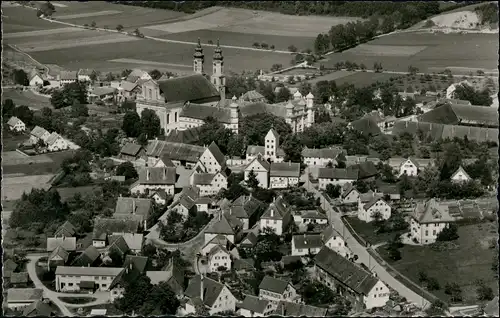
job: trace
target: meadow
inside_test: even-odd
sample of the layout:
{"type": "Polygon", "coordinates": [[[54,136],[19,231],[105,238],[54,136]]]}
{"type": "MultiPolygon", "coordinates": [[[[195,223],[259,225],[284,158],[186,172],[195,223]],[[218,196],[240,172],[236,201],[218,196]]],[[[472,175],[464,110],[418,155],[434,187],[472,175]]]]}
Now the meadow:
{"type": "Polygon", "coordinates": [[[24,105],[28,106],[31,110],[37,110],[41,109],[45,107],[52,107],[50,103],[50,99],[46,97],[34,94],[32,91],[22,91],[15,89],[4,89],[2,96],[2,101],[11,98],[16,105],[24,105]]]}

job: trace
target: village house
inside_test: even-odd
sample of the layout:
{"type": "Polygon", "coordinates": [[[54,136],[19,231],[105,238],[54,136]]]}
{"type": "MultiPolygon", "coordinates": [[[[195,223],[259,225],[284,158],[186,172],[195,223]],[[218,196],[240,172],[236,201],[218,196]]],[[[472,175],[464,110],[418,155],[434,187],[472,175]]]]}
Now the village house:
{"type": "Polygon", "coordinates": [[[375,193],[370,193],[366,194],[362,194],[358,199],[358,211],[357,215],[359,219],[365,222],[371,222],[376,220],[376,213],[380,213],[380,217],[382,220],[386,220],[390,218],[391,214],[391,206],[383,199],[383,195],[375,193]]]}
{"type": "Polygon", "coordinates": [[[49,253],[54,251],[57,247],[61,247],[65,249],[66,251],[70,251],[71,252],[76,250],[76,237],[48,237],[47,240],[47,245],[46,249],[49,253]]]}
{"type": "Polygon", "coordinates": [[[116,101],[117,97],[117,91],[115,88],[109,87],[97,87],[90,91],[88,93],[88,98],[90,102],[95,102],[112,103],[116,101]]]}
{"type": "Polygon", "coordinates": [[[328,184],[343,186],[348,183],[352,183],[358,180],[358,175],[359,171],[355,168],[350,167],[345,169],[337,168],[319,168],[318,175],[319,189],[326,190],[328,184]]]}
{"type": "Polygon", "coordinates": [[[68,262],[69,256],[69,252],[61,246],[59,245],[52,251],[48,257],[47,262],[47,269],[50,270],[51,268],[55,268],[58,266],[63,266],[68,262]]]}
{"type": "Polygon", "coordinates": [[[316,210],[304,210],[296,212],[293,216],[294,220],[294,221],[297,225],[318,224],[326,224],[328,223],[328,219],[326,215],[316,210]]]}
{"type": "Polygon", "coordinates": [[[256,175],[256,177],[259,182],[258,186],[265,189],[269,188],[269,178],[270,166],[269,162],[265,160],[259,155],[258,155],[246,166],[244,170],[245,180],[248,180],[251,171],[256,175]]]}
{"type": "Polygon", "coordinates": [[[43,86],[44,82],[44,77],[37,72],[35,71],[31,73],[29,80],[29,86],[34,87],[39,86],[43,86]]]}
{"type": "Polygon", "coordinates": [[[354,308],[362,309],[363,308],[369,309],[379,307],[383,307],[389,299],[390,291],[386,285],[372,274],[353,262],[343,257],[328,247],[323,247],[314,259],[315,263],[314,269],[316,279],[338,293],[350,300],[354,308]]]}
{"type": "Polygon", "coordinates": [[[260,219],[260,228],[261,234],[265,228],[270,228],[278,235],[282,235],[287,228],[290,221],[292,221],[291,211],[291,207],[285,202],[282,196],[277,197],[279,198],[275,198],[263,214],[260,219]]]}
{"type": "Polygon", "coordinates": [[[55,287],[57,292],[73,292],[78,291],[82,288],[103,291],[108,291],[113,281],[125,268],[99,267],[78,267],[58,266],[55,273],[55,287]],[[93,288],[89,288],[89,286],[93,286],[93,288]]]}
{"type": "Polygon", "coordinates": [[[17,262],[16,264],[12,259],[7,259],[3,264],[3,271],[2,276],[4,280],[5,281],[9,279],[10,279],[11,275],[15,272],[18,266],[17,262]]]}
{"type": "Polygon", "coordinates": [[[328,308],[322,308],[304,304],[285,301],[280,301],[272,315],[277,315],[287,317],[325,317],[327,314],[328,308]]]}
{"type": "Polygon", "coordinates": [[[258,239],[256,235],[252,232],[250,232],[244,237],[238,245],[241,248],[248,249],[253,248],[256,244],[258,239]]]}
{"type": "Polygon", "coordinates": [[[356,188],[352,183],[347,183],[342,186],[341,193],[342,204],[357,204],[360,195],[359,191],[356,188]]]}
{"type": "Polygon", "coordinates": [[[10,281],[10,288],[24,288],[28,287],[29,280],[29,276],[27,272],[19,272],[17,273],[15,272],[11,274],[10,281]]]}
{"type": "Polygon", "coordinates": [[[146,71],[139,69],[134,69],[126,78],[127,81],[135,83],[136,82],[139,80],[151,80],[152,78],[150,74],[146,71]]]}
{"type": "Polygon", "coordinates": [[[259,286],[259,296],[265,299],[270,300],[275,309],[277,305],[281,300],[292,302],[300,302],[300,295],[298,295],[296,288],[289,282],[282,280],[269,276],[265,276],[261,282],[259,286]]]}
{"type": "Polygon", "coordinates": [[[265,97],[261,94],[255,90],[250,90],[252,91],[248,91],[242,95],[241,94],[240,101],[255,103],[259,102],[266,103],[267,101],[265,97]]]}
{"type": "Polygon", "coordinates": [[[146,271],[146,275],[151,279],[151,284],[156,285],[162,282],[166,282],[171,289],[178,297],[182,297],[184,293],[185,286],[184,281],[184,269],[178,265],[170,259],[169,263],[160,271],[146,271]]]}
{"type": "Polygon", "coordinates": [[[214,223],[204,232],[205,242],[209,242],[215,237],[219,235],[225,236],[230,242],[234,244],[236,240],[236,237],[242,229],[243,225],[239,220],[226,214],[219,213],[218,220],[214,223]]]}
{"type": "Polygon", "coordinates": [[[67,84],[77,82],[78,79],[76,71],[61,71],[60,75],[59,76],[59,84],[61,87],[67,84]]]}
{"type": "Polygon", "coordinates": [[[47,146],[47,150],[51,152],[54,152],[68,149],[69,145],[67,141],[61,136],[55,132],[51,132],[53,133],[49,135],[45,141],[45,143],[47,146]]]}
{"type": "Polygon", "coordinates": [[[77,77],[78,81],[83,82],[91,82],[92,80],[91,78],[92,74],[96,71],[89,69],[80,69],[77,74],[77,77]]]}
{"type": "Polygon", "coordinates": [[[459,167],[453,174],[450,179],[451,179],[452,182],[457,183],[465,183],[471,181],[472,179],[462,166],[459,166],[459,167]]]}
{"type": "Polygon", "coordinates": [[[418,175],[418,173],[422,171],[433,164],[431,159],[411,158],[390,158],[387,163],[393,170],[395,174],[398,178],[405,174],[408,176],[412,176],[414,177],[418,175]]]}
{"type": "Polygon", "coordinates": [[[207,256],[214,247],[219,246],[219,245],[223,247],[228,251],[232,250],[235,246],[232,242],[228,240],[226,236],[222,234],[219,234],[214,237],[201,248],[200,253],[201,256],[207,256]]]}
{"type": "Polygon", "coordinates": [[[112,218],[119,219],[134,219],[138,221],[142,224],[144,229],[147,229],[148,227],[147,221],[152,211],[152,203],[151,199],[136,198],[130,197],[119,197],[116,203],[115,211],[112,218]]]}
{"type": "Polygon", "coordinates": [[[322,247],[323,247],[323,243],[321,234],[308,234],[304,233],[304,234],[293,235],[291,245],[291,256],[302,256],[313,255],[317,254],[322,247]]]}
{"type": "Polygon", "coordinates": [[[61,237],[59,236],[66,237],[72,237],[76,235],[77,233],[76,229],[69,221],[65,221],[56,231],[54,234],[54,237],[61,237]]]}
{"type": "Polygon", "coordinates": [[[113,242],[114,241],[120,237],[122,237],[130,251],[136,255],[140,253],[142,249],[142,246],[144,241],[143,234],[141,233],[134,233],[116,232],[109,236],[109,242],[113,242]]]}
{"type": "Polygon", "coordinates": [[[8,288],[7,291],[6,303],[8,308],[17,311],[22,310],[37,301],[43,301],[43,289],[35,288],[8,288]]]}
{"type": "Polygon", "coordinates": [[[97,263],[101,256],[99,251],[92,245],[89,246],[71,262],[71,266],[86,267],[91,267],[97,263]]]}
{"type": "Polygon", "coordinates": [[[167,155],[162,156],[164,157],[158,159],[158,160],[154,165],[154,167],[176,167],[176,166],[172,161],[167,155]]]}
{"type": "Polygon", "coordinates": [[[146,271],[150,265],[149,259],[147,257],[139,256],[135,256],[127,255],[124,261],[123,269],[116,276],[111,282],[108,288],[111,302],[113,302],[118,299],[124,296],[125,290],[125,285],[132,282],[137,279],[141,275],[145,275],[146,271]]]}
{"type": "Polygon", "coordinates": [[[165,205],[169,196],[164,190],[154,190],[151,192],[150,190],[150,196],[149,196],[156,204],[161,205],[165,205]]]}
{"type": "Polygon", "coordinates": [[[184,166],[189,169],[193,168],[197,163],[199,159],[205,151],[204,147],[195,145],[173,142],[169,142],[158,140],[149,141],[147,149],[148,165],[154,166],[160,158],[169,157],[175,166],[184,166]]]}
{"type": "Polygon", "coordinates": [[[194,172],[190,178],[190,184],[199,188],[201,196],[208,196],[215,195],[223,189],[227,189],[228,186],[227,181],[227,175],[222,171],[214,173],[198,173],[194,172]]]}
{"type": "Polygon", "coordinates": [[[212,173],[216,173],[225,170],[226,166],[225,162],[225,158],[220,149],[215,142],[212,142],[205,150],[201,156],[199,160],[201,164],[205,167],[206,171],[202,172],[212,173]]]}
{"type": "Polygon", "coordinates": [[[282,148],[279,147],[280,137],[274,128],[271,128],[266,135],[265,138],[264,146],[248,145],[246,152],[246,158],[249,163],[258,157],[262,158],[269,161],[278,163],[283,161],[285,154],[282,148]]]}
{"type": "Polygon", "coordinates": [[[208,272],[215,272],[219,271],[219,268],[222,267],[229,271],[231,270],[231,255],[229,251],[225,247],[221,245],[216,245],[207,253],[208,272]]]}
{"type": "Polygon", "coordinates": [[[330,225],[321,233],[321,238],[324,245],[344,257],[349,258],[352,254],[345,241],[341,234],[330,225]]]}
{"type": "Polygon", "coordinates": [[[246,258],[248,259],[235,259],[234,262],[233,267],[237,274],[238,273],[239,275],[251,272],[255,270],[255,260],[250,258],[246,258]]]}
{"type": "Polygon", "coordinates": [[[102,248],[106,246],[108,242],[108,237],[114,233],[138,233],[142,226],[142,223],[137,219],[126,219],[104,218],[96,218],[94,221],[94,226],[92,238],[92,245],[97,248],[102,248]]]}
{"type": "Polygon", "coordinates": [[[13,116],[8,120],[7,124],[9,128],[10,131],[20,132],[24,132],[26,130],[26,126],[25,123],[18,118],[14,116],[13,116]]]}
{"type": "Polygon", "coordinates": [[[238,219],[243,225],[243,230],[251,229],[259,219],[260,214],[262,213],[266,206],[266,204],[257,199],[251,195],[248,196],[243,195],[234,200],[228,208],[221,209],[227,213],[230,209],[230,214],[238,219]]]}
{"type": "Polygon", "coordinates": [[[244,317],[264,317],[268,315],[272,312],[275,307],[270,300],[255,296],[251,295],[246,295],[242,303],[238,306],[239,308],[237,314],[244,317]]]}
{"type": "Polygon", "coordinates": [[[120,159],[130,161],[134,161],[145,157],[146,153],[145,149],[140,145],[138,144],[128,142],[121,148],[119,156],[120,159]]]}
{"type": "Polygon", "coordinates": [[[197,212],[205,212],[210,214],[211,210],[213,209],[212,204],[212,199],[207,197],[199,197],[195,202],[197,212]]]}
{"type": "Polygon", "coordinates": [[[175,188],[175,184],[177,180],[176,167],[146,167],[139,170],[139,179],[135,183],[130,186],[131,193],[140,194],[146,193],[148,191],[162,190],[169,195],[174,195],[175,188]]]}
{"type": "Polygon", "coordinates": [[[54,311],[50,305],[41,300],[37,300],[28,306],[23,309],[22,314],[23,317],[50,317],[55,316],[55,312],[54,311]]]}
{"type": "Polygon", "coordinates": [[[200,305],[208,309],[209,315],[214,315],[221,312],[230,311],[235,311],[236,303],[236,299],[227,286],[223,284],[202,275],[196,275],[191,279],[185,292],[185,296],[188,301],[185,307],[186,314],[194,314],[196,311],[196,307],[200,305]]]}
{"type": "Polygon", "coordinates": [[[435,242],[439,234],[455,220],[450,214],[448,206],[444,204],[441,204],[433,198],[424,203],[417,203],[411,216],[410,226],[411,230],[411,236],[412,240],[419,244],[430,244],[435,242]]]}
{"type": "Polygon", "coordinates": [[[45,141],[50,135],[50,133],[46,130],[43,128],[39,126],[36,126],[31,130],[30,135],[30,142],[31,144],[35,144],[39,142],[39,140],[45,141]]]}
{"type": "Polygon", "coordinates": [[[290,162],[284,162],[278,163],[272,162],[270,166],[270,187],[274,189],[280,189],[292,187],[298,185],[300,177],[300,163],[294,163],[290,162]]]}
{"type": "Polygon", "coordinates": [[[188,219],[187,218],[190,212],[196,213],[196,208],[195,199],[187,195],[181,195],[178,201],[171,206],[171,209],[176,212],[183,216],[184,219],[188,219]]]}
{"type": "Polygon", "coordinates": [[[120,84],[120,87],[118,88],[119,100],[122,102],[127,100],[134,101],[138,95],[142,93],[141,88],[143,87],[138,83],[134,83],[123,80],[120,84]]]}
{"type": "Polygon", "coordinates": [[[302,151],[302,156],[306,165],[312,165],[316,166],[316,165],[324,167],[331,162],[335,167],[337,164],[337,158],[342,152],[343,154],[343,149],[339,148],[331,148],[315,149],[311,149],[306,147],[302,151]]]}

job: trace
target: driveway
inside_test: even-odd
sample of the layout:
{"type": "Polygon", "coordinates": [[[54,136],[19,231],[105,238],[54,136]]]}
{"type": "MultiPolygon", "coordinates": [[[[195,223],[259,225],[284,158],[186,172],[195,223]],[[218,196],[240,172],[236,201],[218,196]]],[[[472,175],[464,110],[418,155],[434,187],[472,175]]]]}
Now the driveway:
{"type": "Polygon", "coordinates": [[[344,225],[340,217],[341,215],[333,210],[330,204],[324,198],[317,189],[314,189],[307,181],[304,185],[308,191],[313,192],[315,196],[320,198],[322,205],[327,213],[330,222],[334,227],[338,231],[344,235],[344,239],[353,253],[359,256],[358,261],[363,263],[369,267],[371,271],[377,274],[377,277],[390,287],[396,291],[403,297],[417,306],[425,309],[430,304],[427,300],[417,294],[396,279],[387,272],[385,268],[381,265],[368,253],[367,249],[358,242],[344,225]]]}
{"type": "Polygon", "coordinates": [[[62,293],[53,291],[49,289],[41,282],[36,273],[36,265],[40,258],[41,258],[47,255],[39,253],[37,254],[32,254],[26,255],[29,261],[27,265],[27,269],[28,273],[36,288],[39,288],[43,290],[44,298],[50,299],[51,301],[59,307],[61,311],[64,316],[76,316],[67,308],[70,307],[74,308],[77,307],[85,307],[100,304],[108,303],[110,299],[109,296],[110,296],[108,292],[97,292],[94,294],[66,293],[62,293]],[[83,304],[68,304],[59,299],[58,297],[68,297],[91,298],[98,298],[94,301],[89,303],[83,304]]]}

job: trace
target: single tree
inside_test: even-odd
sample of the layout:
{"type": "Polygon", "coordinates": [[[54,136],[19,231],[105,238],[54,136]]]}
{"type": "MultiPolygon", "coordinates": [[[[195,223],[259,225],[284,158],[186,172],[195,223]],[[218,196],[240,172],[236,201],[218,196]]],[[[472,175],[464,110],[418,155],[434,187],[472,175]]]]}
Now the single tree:
{"type": "Polygon", "coordinates": [[[122,124],[122,129],[125,133],[127,137],[137,137],[141,134],[142,128],[141,123],[141,119],[137,113],[138,112],[132,111],[128,111],[124,116],[122,124]]]}
{"type": "Polygon", "coordinates": [[[138,174],[134,166],[131,162],[127,161],[122,163],[118,166],[116,170],[116,174],[119,176],[125,176],[125,180],[137,178],[138,174]]]}
{"type": "Polygon", "coordinates": [[[255,173],[253,169],[249,172],[246,182],[249,187],[253,189],[255,189],[259,187],[259,185],[260,181],[257,179],[257,175],[255,173]]]}
{"type": "Polygon", "coordinates": [[[123,31],[124,28],[123,25],[119,24],[116,26],[116,30],[120,32],[123,31]]]}

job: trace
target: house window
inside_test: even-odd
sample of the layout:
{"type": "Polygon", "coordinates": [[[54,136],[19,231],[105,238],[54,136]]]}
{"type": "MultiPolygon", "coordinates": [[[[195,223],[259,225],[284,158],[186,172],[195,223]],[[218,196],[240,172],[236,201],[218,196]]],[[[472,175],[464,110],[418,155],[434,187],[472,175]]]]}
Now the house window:
{"type": "Polygon", "coordinates": [[[274,224],[277,224],[277,220],[274,220],[274,224]]]}
{"type": "Polygon", "coordinates": [[[68,286],[73,286],[73,283],[68,283],[68,286]]]}
{"type": "Polygon", "coordinates": [[[428,236],[428,230],[425,231],[425,236],[428,236]]]}
{"type": "Polygon", "coordinates": [[[102,288],[106,288],[108,286],[106,284],[102,284],[101,286],[102,288]]]}
{"type": "Polygon", "coordinates": [[[99,276],[95,276],[94,279],[97,280],[99,279],[99,276]]]}
{"type": "Polygon", "coordinates": [[[436,230],[433,230],[433,235],[436,235],[436,230]]]}

